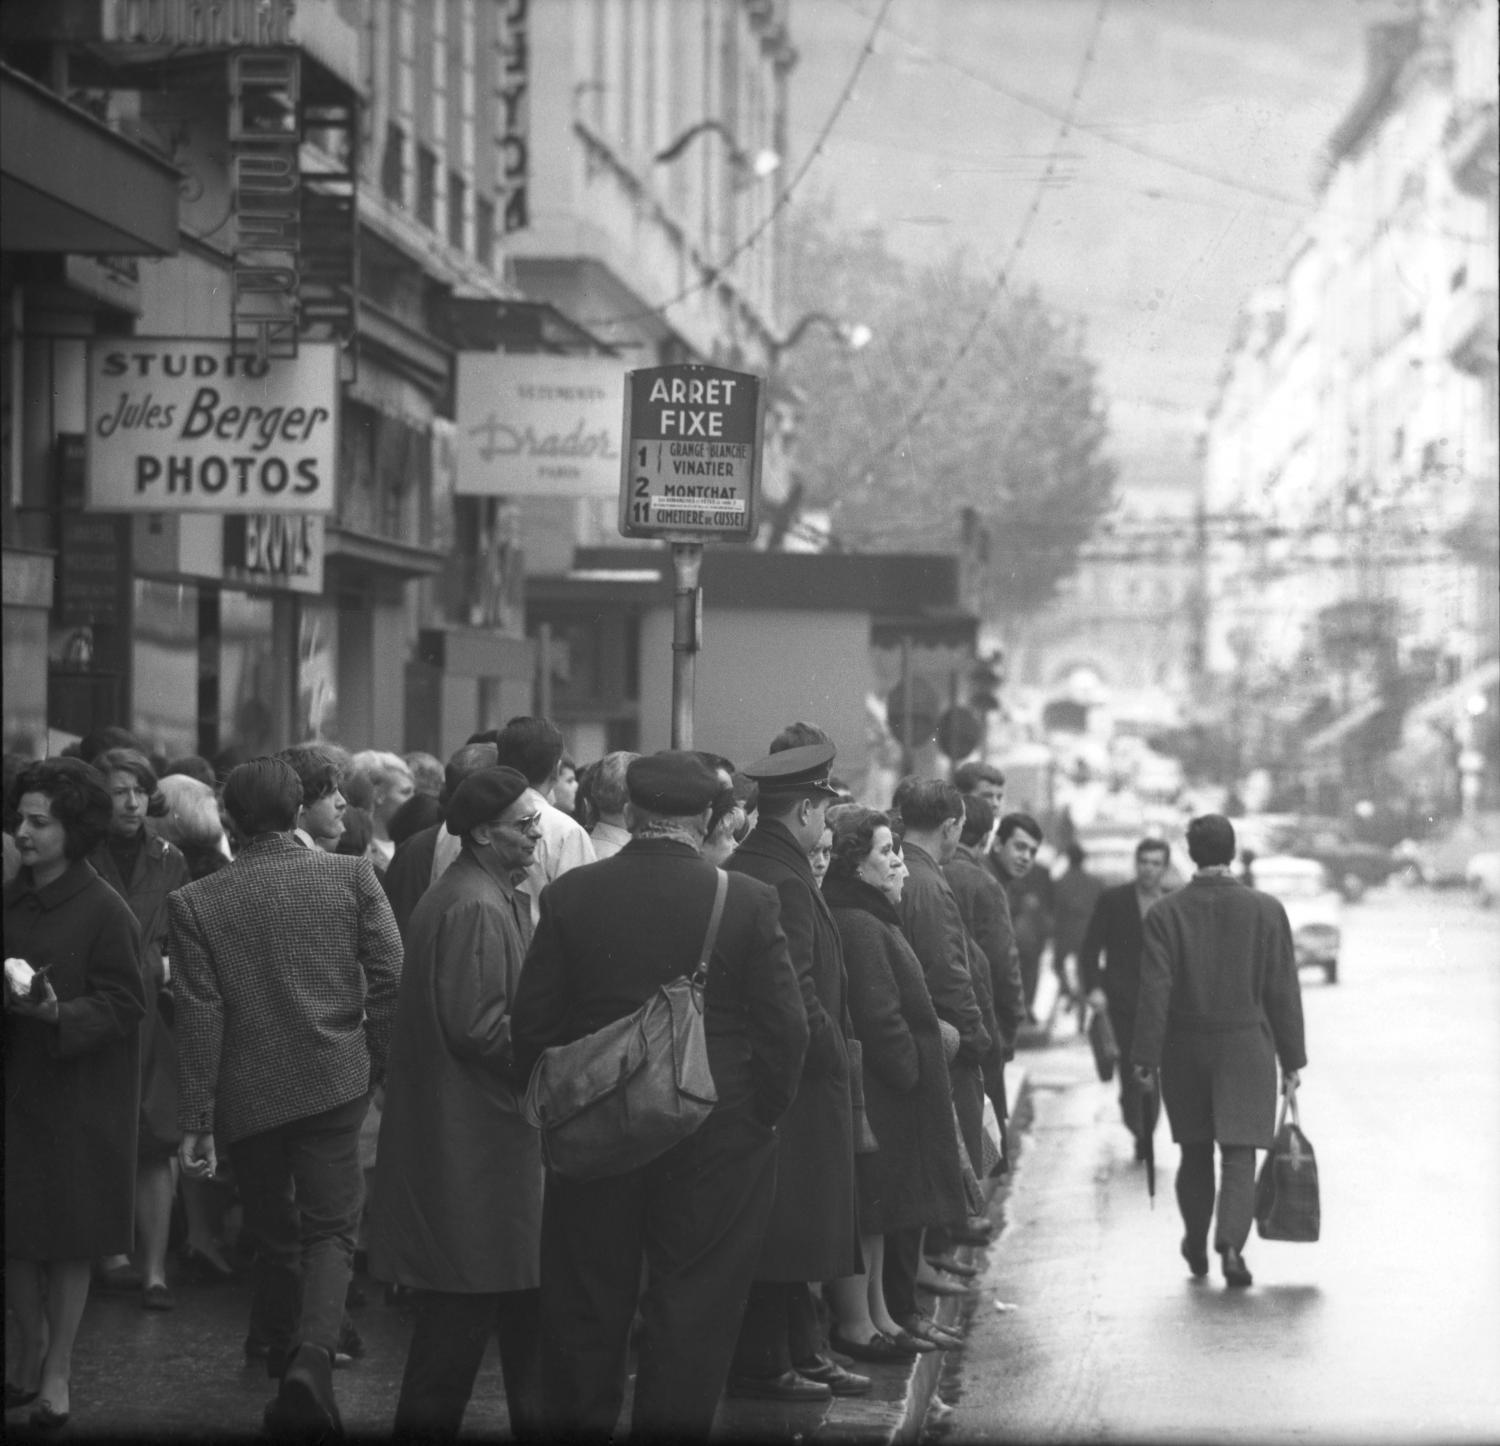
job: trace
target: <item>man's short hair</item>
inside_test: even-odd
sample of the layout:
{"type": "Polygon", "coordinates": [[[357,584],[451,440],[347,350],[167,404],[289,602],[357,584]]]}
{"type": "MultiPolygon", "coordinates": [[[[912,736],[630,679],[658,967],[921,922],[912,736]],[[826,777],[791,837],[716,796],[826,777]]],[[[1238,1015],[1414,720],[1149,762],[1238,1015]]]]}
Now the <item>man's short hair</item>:
{"type": "Polygon", "coordinates": [[[274,756],[290,767],[298,779],[301,788],[302,806],[309,806],[342,789],[350,774],[350,759],[343,749],[331,744],[316,742],[291,746],[274,756]]]}
{"type": "Polygon", "coordinates": [[[1170,862],[1171,852],[1170,846],[1166,840],[1154,837],[1145,837],[1135,847],[1135,858],[1140,860],[1145,854],[1155,852],[1161,854],[1166,862],[1170,862]]]}
{"type": "Polygon", "coordinates": [[[1226,865],[1232,862],[1236,847],[1236,836],[1229,818],[1216,814],[1206,814],[1191,820],[1187,830],[1187,843],[1189,855],[1193,862],[1201,868],[1226,865]]]}
{"type": "Polygon", "coordinates": [[[294,827],[299,810],[303,804],[303,792],[298,773],[289,761],[279,756],[253,759],[234,768],[225,783],[223,801],[225,810],[242,836],[248,839],[270,832],[288,832],[294,827]]]}
{"type": "Polygon", "coordinates": [[[787,725],[773,739],[768,750],[768,754],[773,754],[794,748],[823,743],[833,743],[832,739],[826,731],[817,725],[802,721],[798,721],[787,725]]]}
{"type": "Polygon", "coordinates": [[[591,774],[590,795],[593,805],[600,815],[621,815],[629,798],[626,782],[626,772],[630,763],[641,755],[630,750],[616,750],[605,755],[595,766],[591,774]]]}
{"type": "Polygon", "coordinates": [[[1003,788],[1006,781],[1003,771],[991,764],[980,761],[970,761],[959,766],[954,773],[953,782],[960,792],[967,795],[975,792],[980,783],[989,783],[1003,788]]]}
{"type": "Polygon", "coordinates": [[[893,798],[893,808],[898,811],[906,828],[926,832],[940,828],[947,820],[964,817],[963,798],[954,784],[944,779],[926,779],[909,775],[898,782],[893,798]]]}
{"type": "Polygon", "coordinates": [[[1044,832],[1035,818],[1025,812],[1009,812],[1002,817],[999,825],[998,838],[1002,844],[1015,832],[1019,829],[1040,844],[1044,838],[1044,832]]]}
{"type": "Polygon", "coordinates": [[[483,769],[497,766],[497,749],[494,741],[474,742],[470,741],[454,752],[444,766],[444,784],[439,800],[445,806],[464,779],[483,769]]]}
{"type": "Polygon", "coordinates": [[[524,715],[509,719],[496,738],[499,766],[510,767],[522,773],[533,788],[545,784],[563,757],[564,742],[561,732],[551,721],[544,718],[524,715]]]}
{"type": "Polygon", "coordinates": [[[959,841],[964,845],[972,846],[981,842],[992,830],[995,820],[994,808],[990,801],[978,793],[962,793],[964,821],[959,841]]]}

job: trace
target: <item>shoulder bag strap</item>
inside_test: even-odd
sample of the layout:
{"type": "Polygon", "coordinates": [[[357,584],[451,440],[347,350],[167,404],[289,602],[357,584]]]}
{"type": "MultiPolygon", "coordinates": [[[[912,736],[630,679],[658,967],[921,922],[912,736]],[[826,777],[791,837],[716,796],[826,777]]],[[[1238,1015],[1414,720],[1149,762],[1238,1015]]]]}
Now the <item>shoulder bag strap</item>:
{"type": "Polygon", "coordinates": [[[721,868],[716,868],[716,892],[707,929],[700,954],[700,959],[691,981],[695,987],[702,989],[706,983],[708,967],[718,934],[727,895],[727,872],[721,868]]]}

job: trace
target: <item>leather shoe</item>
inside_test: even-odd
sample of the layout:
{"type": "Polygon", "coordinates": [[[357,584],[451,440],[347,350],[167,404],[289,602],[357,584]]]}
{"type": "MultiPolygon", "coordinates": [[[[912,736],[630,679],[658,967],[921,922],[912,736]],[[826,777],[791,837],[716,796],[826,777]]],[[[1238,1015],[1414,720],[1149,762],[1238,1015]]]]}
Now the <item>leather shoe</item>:
{"type": "Polygon", "coordinates": [[[142,1307],[147,1310],[165,1312],[175,1308],[175,1298],[167,1285],[159,1283],[145,1286],[142,1292],[142,1307]]]}
{"type": "Polygon", "coordinates": [[[971,1283],[947,1279],[936,1273],[919,1270],[916,1281],[917,1288],[936,1296],[963,1296],[972,1292],[976,1287],[971,1283]]]}
{"type": "Polygon", "coordinates": [[[868,1342],[861,1342],[845,1337],[836,1331],[829,1331],[829,1344],[832,1349],[856,1361],[880,1364],[908,1361],[914,1358],[916,1352],[904,1346],[886,1334],[877,1331],[868,1342]]]}
{"type": "Polygon", "coordinates": [[[929,1265],[953,1275],[965,1278],[974,1278],[980,1274],[979,1268],[961,1260],[954,1254],[925,1257],[929,1265]]]}
{"type": "Polygon", "coordinates": [[[931,1353],[939,1349],[936,1343],[912,1334],[904,1329],[901,1329],[889,1337],[898,1344],[916,1355],[931,1353]]]}
{"type": "Polygon", "coordinates": [[[872,1378],[848,1370],[821,1354],[808,1363],[794,1362],[794,1373],[805,1379],[827,1385],[834,1396],[856,1396],[868,1393],[872,1385],[872,1378]]]}
{"type": "Polygon", "coordinates": [[[37,1389],[27,1389],[13,1384],[7,1380],[5,1384],[5,1411],[11,1411],[29,1405],[37,1399],[39,1393],[37,1389]]]}
{"type": "Polygon", "coordinates": [[[315,1345],[303,1344],[295,1353],[283,1376],[279,1393],[265,1415],[267,1424],[277,1430],[291,1434],[311,1433],[342,1435],[342,1423],[332,1385],[332,1362],[329,1352],[315,1345]]]}
{"type": "Polygon", "coordinates": [[[898,1318],[898,1323],[904,1331],[913,1336],[928,1341],[941,1349],[951,1349],[962,1345],[962,1337],[936,1322],[932,1317],[920,1313],[916,1313],[903,1318],[898,1318]]]}
{"type": "Polygon", "coordinates": [[[832,1394],[830,1386],[822,1382],[806,1379],[793,1370],[787,1370],[779,1375],[767,1377],[731,1376],[726,1384],[726,1393],[730,1398],[770,1400],[796,1404],[815,1404],[829,1401],[832,1394]]]}
{"type": "Polygon", "coordinates": [[[1206,1277],[1209,1272],[1209,1262],[1206,1241],[1194,1241],[1185,1234],[1180,1245],[1181,1255],[1187,1263],[1193,1276],[1199,1278],[1206,1277]]]}
{"type": "Polygon", "coordinates": [[[67,1411],[58,1412],[44,1396],[38,1402],[29,1419],[32,1427],[39,1430],[59,1430],[67,1424],[71,1413],[67,1411]]]}
{"type": "Polygon", "coordinates": [[[1241,1252],[1233,1247],[1221,1247],[1220,1251],[1225,1282],[1227,1287],[1247,1287],[1252,1284],[1253,1278],[1244,1261],[1241,1252]]]}
{"type": "Polygon", "coordinates": [[[987,1219],[981,1224],[966,1224],[960,1227],[947,1227],[947,1234],[954,1243],[981,1246],[990,1244],[995,1232],[992,1224],[987,1219]]]}

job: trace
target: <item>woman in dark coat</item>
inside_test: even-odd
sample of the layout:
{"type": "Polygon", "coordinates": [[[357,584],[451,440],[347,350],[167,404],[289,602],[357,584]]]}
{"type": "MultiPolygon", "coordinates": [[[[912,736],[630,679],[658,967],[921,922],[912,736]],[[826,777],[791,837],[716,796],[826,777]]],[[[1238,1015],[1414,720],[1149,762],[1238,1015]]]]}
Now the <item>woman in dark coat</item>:
{"type": "Polygon", "coordinates": [[[141,1079],[136,1205],[139,1270],[125,1254],[102,1262],[102,1283],[118,1288],[140,1289],[144,1308],[170,1310],[175,1303],[166,1282],[166,1262],[172,1206],[177,1180],[177,1056],[173,1037],[166,947],[168,894],[190,880],[188,865],[179,849],[146,828],[147,808],[155,801],[158,815],[167,811],[154,771],[145,755],[132,748],[115,748],[100,754],[93,763],[111,797],[112,813],[108,836],[89,855],[94,869],[129,905],[141,929],[141,958],[148,1009],[140,1031],[141,1079]]]}
{"type": "Polygon", "coordinates": [[[856,1034],[862,1044],[865,1104],[879,1150],[861,1159],[859,1208],[863,1252],[867,1262],[867,1315],[850,1309],[834,1347],[861,1360],[880,1360],[933,1347],[930,1342],[904,1330],[890,1315],[881,1286],[885,1235],[898,1230],[962,1222],[967,1212],[954,1129],[951,1090],[937,1018],[918,959],[902,932],[896,902],[904,875],[886,814],[850,805],[833,815],[833,854],[823,891],[840,933],[849,981],[849,1006],[856,1034]]]}
{"type": "Polygon", "coordinates": [[[112,803],[96,771],[79,760],[61,758],[33,763],[16,778],[9,803],[20,816],[15,835],[23,869],[4,891],[5,1005],[5,1214],[6,1298],[18,1336],[6,1389],[7,1409],[38,1399],[33,1421],[54,1427],[68,1416],[72,1349],[88,1292],[91,1260],[129,1248],[132,1239],[139,1079],[139,1027],[146,1010],[138,925],[126,902],[97,876],[86,857],[108,830],[112,803]],[[19,993],[12,983],[13,959],[46,971],[39,986],[19,993]]]}

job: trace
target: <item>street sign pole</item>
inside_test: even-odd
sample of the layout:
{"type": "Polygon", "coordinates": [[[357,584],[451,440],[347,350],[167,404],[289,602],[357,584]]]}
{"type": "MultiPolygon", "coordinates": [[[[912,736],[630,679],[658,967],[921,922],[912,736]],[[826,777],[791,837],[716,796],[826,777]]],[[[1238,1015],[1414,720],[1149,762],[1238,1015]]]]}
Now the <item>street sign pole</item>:
{"type": "Polygon", "coordinates": [[[686,749],[693,747],[696,664],[702,641],[701,571],[704,541],[752,541],[756,532],[765,401],[762,377],[700,364],[687,363],[630,371],[625,377],[619,530],[624,537],[656,539],[670,543],[674,578],[672,651],[671,748],[686,749]]]}
{"type": "Polygon", "coordinates": [[[674,574],[673,660],[671,729],[671,748],[690,750],[693,746],[696,663],[701,644],[702,594],[700,580],[703,546],[695,542],[673,542],[671,546],[674,574]]]}

